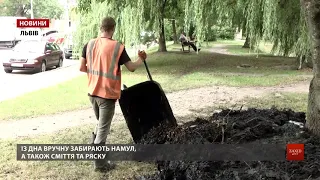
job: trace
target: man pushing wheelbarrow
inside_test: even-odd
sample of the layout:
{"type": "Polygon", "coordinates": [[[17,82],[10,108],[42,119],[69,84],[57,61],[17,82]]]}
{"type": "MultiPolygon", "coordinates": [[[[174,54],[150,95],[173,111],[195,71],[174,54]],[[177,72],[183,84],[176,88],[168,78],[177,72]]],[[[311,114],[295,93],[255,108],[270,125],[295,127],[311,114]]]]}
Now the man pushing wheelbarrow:
{"type": "MultiPolygon", "coordinates": [[[[148,57],[144,51],[139,51],[138,58],[135,62],[132,62],[125,49],[124,45],[115,40],[111,39],[115,31],[116,23],[114,19],[110,17],[106,17],[102,21],[100,29],[101,29],[101,35],[95,39],[91,39],[83,48],[81,60],[80,71],[84,72],[88,74],[88,95],[98,122],[93,133],[92,143],[103,145],[106,143],[107,137],[110,131],[110,127],[114,114],[116,101],[120,98],[121,92],[121,65],[125,65],[129,71],[134,72],[143,62],[148,57]]],[[[95,170],[100,171],[109,170],[115,167],[111,163],[105,160],[95,160],[95,170]]]]}
{"type": "MultiPolygon", "coordinates": [[[[115,104],[118,99],[123,114],[133,139],[135,143],[139,143],[143,136],[153,128],[161,124],[165,124],[176,127],[177,123],[165,94],[159,83],[153,81],[146,62],[147,54],[143,51],[138,51],[138,59],[134,62],[132,62],[125,50],[124,45],[112,39],[116,24],[114,19],[110,17],[103,18],[101,26],[101,36],[91,40],[84,46],[81,61],[80,71],[88,73],[88,94],[95,114],[98,121],[97,125],[93,133],[92,144],[98,144],[102,145],[106,144],[107,137],[110,131],[110,126],[115,110],[115,104]],[[150,80],[121,90],[121,71],[120,66],[124,64],[129,71],[134,72],[143,62],[145,66],[150,80]]],[[[95,170],[100,171],[110,170],[116,167],[105,159],[103,160],[95,160],[95,170]]]]}

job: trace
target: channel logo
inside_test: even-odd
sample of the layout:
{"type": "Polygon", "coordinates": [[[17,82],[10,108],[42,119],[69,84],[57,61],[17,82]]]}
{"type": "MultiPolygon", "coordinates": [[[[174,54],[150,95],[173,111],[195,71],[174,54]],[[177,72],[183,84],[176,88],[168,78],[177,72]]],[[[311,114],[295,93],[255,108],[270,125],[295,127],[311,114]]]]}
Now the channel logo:
{"type": "Polygon", "coordinates": [[[300,161],[304,160],[304,144],[287,144],[287,146],[286,151],[287,149],[286,155],[286,159],[290,161],[300,161]]]}
{"type": "Polygon", "coordinates": [[[17,28],[49,28],[50,22],[50,20],[48,19],[17,19],[16,22],[17,28]]]}

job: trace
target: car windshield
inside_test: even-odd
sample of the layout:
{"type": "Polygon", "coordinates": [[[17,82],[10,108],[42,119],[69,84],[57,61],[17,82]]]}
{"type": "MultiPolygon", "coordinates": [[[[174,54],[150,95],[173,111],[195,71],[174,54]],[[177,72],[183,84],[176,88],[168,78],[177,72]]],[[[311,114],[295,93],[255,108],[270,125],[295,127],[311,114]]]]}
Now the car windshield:
{"type": "Polygon", "coordinates": [[[14,47],[14,51],[21,52],[39,53],[43,53],[44,51],[44,44],[39,41],[24,41],[19,43],[14,47]]]}

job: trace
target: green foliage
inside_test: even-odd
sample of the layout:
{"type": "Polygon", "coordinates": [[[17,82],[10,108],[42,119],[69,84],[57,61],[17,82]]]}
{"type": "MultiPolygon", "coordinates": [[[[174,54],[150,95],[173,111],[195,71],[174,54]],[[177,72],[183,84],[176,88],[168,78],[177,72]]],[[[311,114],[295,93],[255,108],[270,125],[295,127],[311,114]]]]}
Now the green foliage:
{"type": "MultiPolygon", "coordinates": [[[[283,56],[296,55],[301,56],[310,54],[310,42],[307,32],[306,22],[298,0],[273,1],[269,0],[165,0],[141,0],[137,1],[121,0],[105,0],[104,4],[99,3],[104,0],[91,1],[90,0],[80,0],[79,4],[79,8],[82,12],[81,14],[82,18],[90,19],[90,25],[79,31],[87,32],[86,28],[93,28],[93,17],[97,18],[96,12],[103,11],[118,18],[121,27],[117,33],[117,39],[127,43],[138,42],[139,34],[142,30],[154,31],[157,38],[159,35],[159,25],[164,22],[158,20],[162,17],[169,19],[176,19],[177,28],[177,36],[183,30],[189,36],[195,35],[199,43],[208,40],[213,40],[217,38],[228,39],[232,39],[236,28],[243,30],[246,35],[250,38],[250,44],[254,47],[258,47],[261,41],[268,41],[274,44],[273,52],[283,56]],[[100,10],[92,8],[91,4],[100,4],[100,10]],[[161,14],[161,10],[165,1],[166,3],[164,14],[161,14]]],[[[172,26],[170,22],[165,21],[165,38],[170,41],[173,35],[172,26]]],[[[91,33],[90,37],[96,35],[91,33]]],[[[98,21],[94,26],[98,26],[98,21]]]]}
{"type": "MultiPolygon", "coordinates": [[[[62,14],[64,10],[57,0],[33,0],[33,6],[34,18],[45,18],[56,19],[60,19],[62,14]]],[[[2,10],[0,15],[5,16],[16,16],[31,17],[30,10],[31,9],[30,0],[14,0],[16,1],[8,0],[4,0],[0,7],[2,10]]]]}
{"type": "MultiPolygon", "coordinates": [[[[101,2],[93,0],[87,12],[82,11],[80,15],[80,22],[77,30],[74,35],[74,50],[77,52],[81,52],[83,45],[87,43],[90,39],[95,38],[100,35],[100,29],[99,29],[101,22],[104,17],[109,16],[114,17],[117,23],[116,31],[113,38],[121,42],[126,45],[136,44],[140,42],[140,33],[143,28],[143,18],[144,8],[143,0],[137,0],[135,5],[129,1],[125,2],[128,4],[123,8],[116,8],[115,9],[116,5],[120,5],[126,1],[107,1],[101,2]]],[[[79,4],[83,4],[83,2],[79,4]]]]}
{"type": "Polygon", "coordinates": [[[141,41],[140,42],[144,45],[153,41],[157,39],[156,38],[154,34],[155,33],[149,32],[147,33],[146,33],[142,36],[141,37],[141,41]]]}
{"type": "Polygon", "coordinates": [[[171,22],[160,20],[164,18],[174,19],[181,20],[182,8],[181,4],[183,4],[184,0],[139,0],[135,1],[123,0],[81,0],[78,4],[78,10],[80,17],[80,21],[79,28],[75,35],[75,47],[77,50],[81,50],[82,46],[90,39],[98,35],[99,31],[98,29],[100,22],[104,16],[111,16],[117,19],[118,24],[114,38],[128,45],[140,43],[140,33],[143,31],[149,31],[154,32],[155,36],[159,37],[160,24],[165,23],[165,38],[171,40],[173,35],[171,22]],[[104,14],[102,17],[97,14],[104,14]],[[162,12],[163,7],[165,11],[162,12]]]}
{"type": "Polygon", "coordinates": [[[250,38],[250,44],[254,47],[258,47],[258,44],[262,41],[268,41],[274,44],[272,51],[273,53],[286,56],[293,55],[310,55],[310,41],[309,41],[306,29],[306,24],[304,12],[302,12],[299,0],[285,0],[281,1],[259,0],[226,0],[224,11],[229,12],[232,16],[232,26],[242,29],[246,35],[250,38]]]}
{"type": "Polygon", "coordinates": [[[8,0],[4,0],[2,4],[1,2],[0,9],[1,9],[0,14],[2,16],[26,16],[28,13],[29,8],[30,10],[30,1],[26,0],[14,0],[16,1],[8,0]]]}
{"type": "Polygon", "coordinates": [[[246,24],[247,34],[250,38],[250,45],[254,47],[258,47],[259,43],[262,39],[263,33],[263,13],[265,9],[263,0],[250,0],[247,7],[247,14],[244,16],[248,19],[246,19],[246,24]]]}
{"type": "Polygon", "coordinates": [[[245,28],[246,32],[250,38],[250,44],[256,47],[262,41],[270,41],[274,44],[272,52],[276,54],[285,56],[294,55],[302,56],[304,55],[308,56],[310,53],[310,41],[308,37],[304,12],[301,10],[301,6],[299,0],[274,1],[266,0],[238,0],[237,4],[234,8],[236,13],[234,13],[235,19],[233,23],[238,25],[245,22],[246,24],[245,28]],[[241,13],[240,9],[244,10],[245,13],[241,13]]]}
{"type": "Polygon", "coordinates": [[[55,19],[59,19],[61,18],[64,11],[63,7],[61,6],[57,0],[33,0],[33,5],[34,17],[37,18],[46,18],[55,19]]]}
{"type": "Polygon", "coordinates": [[[312,42],[311,44],[310,38],[308,32],[307,25],[305,17],[305,12],[303,11],[301,11],[301,16],[298,27],[299,31],[300,32],[296,32],[297,34],[299,33],[301,35],[297,37],[296,36],[297,40],[293,47],[293,50],[297,56],[306,56],[305,61],[307,63],[311,62],[312,55],[311,54],[311,48],[312,42]]]}
{"type": "Polygon", "coordinates": [[[235,28],[229,26],[225,26],[219,25],[221,26],[213,26],[209,32],[207,33],[210,35],[208,35],[206,40],[209,41],[214,41],[218,39],[231,40],[233,40],[235,35],[235,28]]]}
{"type": "MultiPolygon", "coordinates": [[[[165,18],[165,39],[169,41],[172,41],[173,39],[173,33],[172,29],[173,29],[172,25],[172,21],[170,20],[166,20],[165,18]]],[[[178,34],[177,34],[178,36],[180,35],[178,34]]]]}
{"type": "Polygon", "coordinates": [[[183,5],[185,0],[167,0],[165,8],[165,18],[176,19],[182,18],[183,14],[183,11],[184,5],[183,5]]]}
{"type": "Polygon", "coordinates": [[[275,43],[274,46],[273,51],[286,56],[290,55],[291,53],[295,53],[295,51],[299,52],[301,50],[294,48],[302,46],[296,43],[302,43],[301,39],[307,40],[303,38],[303,27],[305,23],[304,18],[302,15],[299,0],[288,0],[286,1],[281,1],[281,3],[267,2],[266,1],[266,5],[270,8],[266,9],[266,13],[268,13],[270,18],[265,20],[266,24],[264,27],[265,31],[265,35],[267,39],[269,39],[275,43]]]}
{"type": "Polygon", "coordinates": [[[81,14],[84,13],[82,14],[88,13],[91,9],[91,5],[90,7],[91,3],[91,0],[79,0],[78,3],[78,9],[81,14]]]}
{"type": "Polygon", "coordinates": [[[228,9],[230,14],[232,14],[232,25],[237,28],[245,30],[246,20],[246,14],[248,7],[248,2],[250,1],[244,0],[235,0],[226,4],[226,8],[228,9]]]}
{"type": "MultiPolygon", "coordinates": [[[[194,35],[196,35],[197,40],[200,45],[203,41],[207,39],[208,35],[212,33],[210,29],[213,25],[217,23],[217,21],[223,17],[223,15],[228,16],[229,12],[225,10],[225,2],[227,1],[221,0],[185,0],[185,26],[184,31],[188,33],[193,25],[195,27],[194,31],[194,35]]],[[[224,21],[228,23],[228,19],[224,19],[226,20],[224,21]]],[[[186,34],[189,35],[191,34],[186,34]]]]}

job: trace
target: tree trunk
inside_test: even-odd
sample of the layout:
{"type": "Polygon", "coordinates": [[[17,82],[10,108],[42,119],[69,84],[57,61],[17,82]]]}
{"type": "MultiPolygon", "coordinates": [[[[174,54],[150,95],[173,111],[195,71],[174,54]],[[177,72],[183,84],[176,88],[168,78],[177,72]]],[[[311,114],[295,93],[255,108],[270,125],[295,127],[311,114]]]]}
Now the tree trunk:
{"type": "Polygon", "coordinates": [[[165,52],[167,51],[166,46],[165,36],[164,21],[164,8],[165,4],[164,3],[160,11],[159,22],[159,45],[158,52],[165,52]]]}
{"type": "Polygon", "coordinates": [[[311,53],[310,55],[301,55],[297,56],[297,64],[298,68],[296,69],[300,70],[306,68],[313,68],[312,57],[311,53]]]}
{"type": "Polygon", "coordinates": [[[250,48],[250,37],[249,39],[248,35],[246,35],[246,39],[244,45],[243,44],[242,48],[250,48]]]}
{"type": "Polygon", "coordinates": [[[309,88],[308,104],[307,113],[307,120],[306,125],[308,129],[316,135],[320,135],[320,0],[300,0],[301,5],[304,9],[306,13],[307,22],[311,40],[312,40],[312,49],[313,71],[314,76],[311,82],[309,88]]]}
{"type": "Polygon", "coordinates": [[[245,37],[247,37],[248,32],[247,34],[246,30],[247,32],[246,23],[246,19],[244,19],[241,25],[242,27],[242,38],[245,37]]]}
{"type": "Polygon", "coordinates": [[[242,25],[242,27],[243,33],[242,31],[243,34],[241,35],[246,37],[244,45],[243,44],[242,48],[250,48],[250,41],[249,32],[247,30],[246,25],[246,21],[245,19],[242,25]]]}
{"type": "Polygon", "coordinates": [[[173,32],[173,36],[174,44],[178,44],[178,41],[176,29],[176,22],[174,18],[172,21],[173,32]]]}

